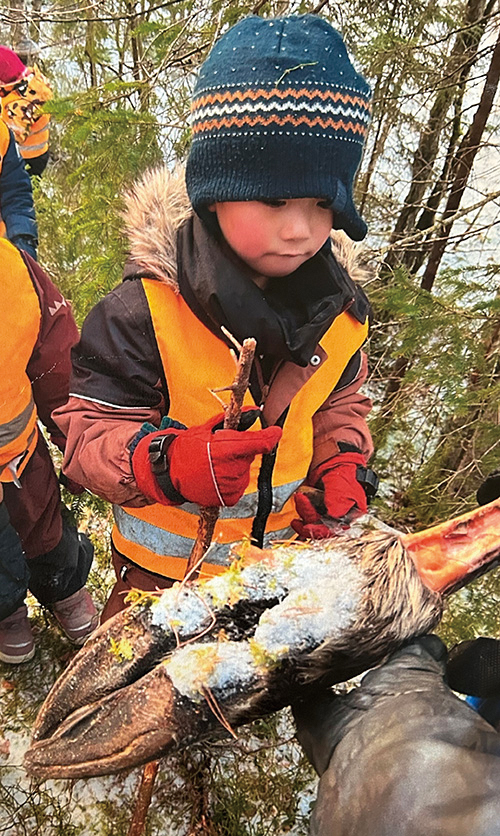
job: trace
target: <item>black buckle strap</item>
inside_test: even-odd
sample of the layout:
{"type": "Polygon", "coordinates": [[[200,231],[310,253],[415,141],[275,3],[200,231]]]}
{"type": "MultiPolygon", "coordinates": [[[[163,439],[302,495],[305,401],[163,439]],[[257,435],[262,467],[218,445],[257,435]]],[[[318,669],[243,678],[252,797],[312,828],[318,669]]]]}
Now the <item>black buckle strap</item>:
{"type": "Polygon", "coordinates": [[[369,504],[377,492],[380,480],[377,474],[370,468],[358,465],[356,469],[356,475],[357,481],[361,484],[365,491],[368,504],[369,504]]]}
{"type": "Polygon", "coordinates": [[[168,500],[176,504],[182,504],[187,502],[186,498],[180,493],[175,488],[170,477],[167,455],[168,448],[177,437],[173,434],[166,434],[152,439],[149,445],[149,459],[152,472],[156,479],[160,488],[168,500]]]}

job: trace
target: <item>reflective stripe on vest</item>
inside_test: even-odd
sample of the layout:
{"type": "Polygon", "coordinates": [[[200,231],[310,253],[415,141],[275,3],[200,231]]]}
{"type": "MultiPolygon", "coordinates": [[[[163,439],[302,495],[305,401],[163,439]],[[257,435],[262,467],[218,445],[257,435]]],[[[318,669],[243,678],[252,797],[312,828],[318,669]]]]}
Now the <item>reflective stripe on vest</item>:
{"type": "Polygon", "coordinates": [[[19,456],[25,455],[18,469],[18,474],[21,473],[36,445],[37,437],[37,414],[32,395],[31,383],[26,372],[39,332],[41,316],[39,301],[27,268],[17,249],[5,239],[0,239],[0,258],[2,265],[2,341],[0,345],[0,367],[2,371],[0,386],[0,482],[13,481],[12,473],[7,467],[8,463],[19,456]]]}
{"type": "MultiPolygon", "coordinates": [[[[195,539],[175,534],[164,529],[160,530],[162,535],[158,537],[158,529],[139,517],[131,515],[123,507],[115,506],[115,526],[113,532],[113,542],[118,551],[129,556],[136,563],[152,572],[171,578],[180,579],[184,577],[187,560],[194,545],[195,539]]],[[[212,543],[205,557],[200,574],[200,578],[207,578],[227,570],[230,548],[229,544],[219,542],[215,531],[212,543]]],[[[267,533],[264,538],[264,547],[269,546],[272,541],[289,540],[294,534],[293,528],[289,527],[267,533]]],[[[240,526],[231,536],[231,544],[242,539],[240,526]]],[[[290,520],[296,516],[296,512],[292,510],[290,520]]],[[[200,509],[196,506],[198,514],[200,509]]]]}
{"type": "Polygon", "coordinates": [[[19,148],[21,155],[24,159],[31,159],[40,156],[48,150],[49,144],[49,130],[50,114],[42,114],[31,126],[30,132],[24,142],[20,143],[19,148]]]}
{"type": "MultiPolygon", "coordinates": [[[[189,426],[203,424],[217,411],[211,390],[229,385],[234,377],[234,362],[226,345],[202,325],[181,297],[161,282],[144,278],[143,283],[168,387],[170,400],[169,416],[189,426]]],[[[350,358],[366,340],[368,323],[361,324],[347,312],[338,316],[320,342],[328,357],[315,371],[293,398],[278,449],[273,476],[273,508],[266,527],[269,539],[288,539],[291,535],[290,522],[296,515],[292,496],[306,477],[313,454],[313,417],[334,388],[350,358]]],[[[198,530],[199,506],[189,502],[176,507],[155,504],[143,508],[115,508],[114,544],[120,552],[142,567],[168,577],[181,578],[198,530]]],[[[221,572],[221,564],[227,565],[231,545],[250,535],[257,499],[257,481],[261,460],[260,455],[252,464],[248,489],[236,506],[222,509],[214,531],[213,548],[207,553],[203,566],[204,575],[221,572]]],[[[256,405],[248,391],[243,405],[256,405]]]]}
{"type": "Polygon", "coordinates": [[[1,98],[1,114],[3,120],[13,133],[23,159],[30,159],[48,151],[50,114],[41,112],[37,104],[33,104],[32,100],[20,94],[19,90],[15,88],[1,98]],[[41,114],[33,120],[37,113],[41,114]]]}

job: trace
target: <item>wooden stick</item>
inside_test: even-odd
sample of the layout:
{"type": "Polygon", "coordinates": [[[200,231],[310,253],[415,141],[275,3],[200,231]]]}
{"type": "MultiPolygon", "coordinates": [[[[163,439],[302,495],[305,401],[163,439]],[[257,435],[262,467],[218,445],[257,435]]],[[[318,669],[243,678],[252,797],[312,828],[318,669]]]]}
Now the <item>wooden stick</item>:
{"type": "MultiPolygon", "coordinates": [[[[256,346],[256,340],[252,338],[245,339],[242,346],[224,329],[225,333],[237,347],[240,351],[236,375],[233,382],[227,389],[231,394],[230,401],[225,410],[224,429],[238,429],[244,397],[247,389],[256,346]]],[[[195,579],[199,574],[204,557],[211,543],[214,529],[219,515],[219,508],[207,506],[201,508],[196,540],[186,567],[184,578],[195,579]]],[[[144,766],[130,827],[127,836],[142,836],[145,830],[147,813],[151,802],[154,784],[159,766],[159,761],[151,761],[144,766]]]]}
{"type": "Polygon", "coordinates": [[[159,768],[159,761],[151,761],[144,766],[132,818],[131,825],[128,832],[128,836],[141,836],[144,832],[147,815],[151,801],[155,779],[159,768]]]}
{"type": "MultiPolygon", "coordinates": [[[[239,423],[244,396],[247,389],[256,346],[256,340],[252,338],[246,338],[240,348],[240,355],[237,367],[237,371],[234,381],[228,389],[231,393],[230,401],[225,411],[224,429],[237,429],[239,423]]],[[[198,577],[204,557],[212,541],[213,534],[220,510],[217,506],[201,506],[196,540],[187,564],[186,573],[191,580],[198,577]]]]}

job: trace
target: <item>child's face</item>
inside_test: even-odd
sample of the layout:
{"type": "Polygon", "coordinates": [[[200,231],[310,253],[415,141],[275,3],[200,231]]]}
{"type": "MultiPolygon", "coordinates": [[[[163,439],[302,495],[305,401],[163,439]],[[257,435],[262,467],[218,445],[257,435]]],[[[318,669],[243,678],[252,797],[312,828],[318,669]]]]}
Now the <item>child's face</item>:
{"type": "Polygon", "coordinates": [[[216,212],[220,227],[226,241],[235,253],[261,277],[279,277],[288,275],[317,253],[329,236],[333,221],[333,211],[324,200],[313,198],[299,198],[286,200],[218,202],[209,208],[216,212]]]}

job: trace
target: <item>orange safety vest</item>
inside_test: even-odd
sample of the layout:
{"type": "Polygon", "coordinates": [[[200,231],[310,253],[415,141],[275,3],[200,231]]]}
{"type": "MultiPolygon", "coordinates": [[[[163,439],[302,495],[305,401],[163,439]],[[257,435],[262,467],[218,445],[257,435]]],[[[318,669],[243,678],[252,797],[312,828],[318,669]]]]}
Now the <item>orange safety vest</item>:
{"type": "MultiPolygon", "coordinates": [[[[2,167],[3,161],[8,149],[10,141],[10,134],[8,129],[5,123],[0,120],[0,172],[2,167]]],[[[6,228],[5,224],[0,215],[0,238],[5,238],[6,234],[6,228]]]]}
{"type": "Polygon", "coordinates": [[[1,111],[2,119],[12,131],[14,135],[23,159],[32,159],[41,155],[48,151],[50,114],[41,112],[40,106],[52,98],[52,91],[47,81],[37,66],[33,66],[24,78],[16,81],[9,85],[3,85],[0,91],[1,111]]]}
{"type": "Polygon", "coordinates": [[[27,268],[18,250],[5,238],[0,240],[0,258],[2,265],[2,340],[0,344],[0,367],[2,371],[0,382],[0,482],[14,482],[14,475],[7,465],[20,456],[24,458],[17,464],[17,476],[21,473],[35,448],[37,441],[37,411],[33,400],[31,384],[26,371],[39,332],[41,317],[39,301],[27,268]]]}
{"type": "Polygon", "coordinates": [[[32,159],[40,156],[48,150],[49,144],[49,129],[50,115],[46,113],[42,113],[31,125],[29,133],[25,141],[19,144],[19,150],[23,159],[32,159]]]}
{"type": "MultiPolygon", "coordinates": [[[[189,426],[201,425],[213,416],[215,402],[210,390],[229,385],[234,378],[234,362],[226,345],[208,330],[197,318],[180,295],[161,282],[149,279],[142,279],[170,395],[169,416],[189,426]]],[[[334,388],[350,358],[364,344],[368,331],[368,322],[361,324],[347,311],[336,318],[320,343],[328,356],[293,398],[278,448],[273,477],[273,504],[266,528],[266,541],[286,539],[292,535],[290,524],[296,513],[292,496],[306,477],[313,454],[313,416],[334,388]]],[[[156,503],[142,508],[115,506],[112,539],[119,552],[145,569],[170,578],[183,579],[187,561],[196,540],[200,507],[192,502],[173,507],[156,503]]],[[[257,480],[261,459],[260,455],[253,461],[249,485],[244,495],[235,506],[222,508],[214,532],[213,540],[202,567],[202,577],[217,574],[228,566],[230,545],[250,535],[258,501],[257,480]]],[[[243,405],[255,405],[248,390],[243,405]]]]}

